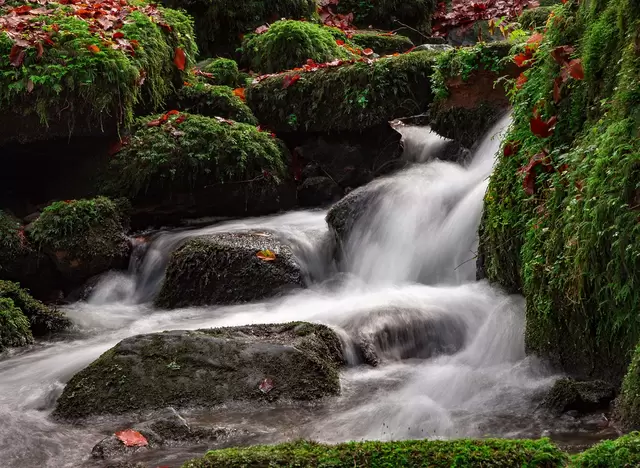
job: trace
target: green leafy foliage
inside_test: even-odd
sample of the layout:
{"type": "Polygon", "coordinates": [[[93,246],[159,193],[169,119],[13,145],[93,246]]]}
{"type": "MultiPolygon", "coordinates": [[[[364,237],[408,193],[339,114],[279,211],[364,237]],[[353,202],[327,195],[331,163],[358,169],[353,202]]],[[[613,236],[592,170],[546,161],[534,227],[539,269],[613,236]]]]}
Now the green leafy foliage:
{"type": "Polygon", "coordinates": [[[33,339],[29,327],[29,322],[19,308],[15,306],[14,302],[10,298],[0,297],[0,351],[6,347],[10,347],[23,346],[30,343],[33,339]]]}
{"type": "Polygon", "coordinates": [[[209,61],[200,68],[205,72],[212,74],[211,80],[212,84],[227,86],[235,88],[243,85],[245,80],[242,73],[239,72],[238,65],[234,60],[223,58],[216,58],[209,61]]]}
{"type": "MultiPolygon", "coordinates": [[[[26,240],[24,236],[24,232],[21,223],[14,217],[0,210],[0,255],[4,260],[5,262],[14,259],[25,247],[26,240]]],[[[2,266],[0,263],[0,271],[2,271],[2,266]]]]}
{"type": "Polygon", "coordinates": [[[299,130],[312,131],[325,131],[360,130],[384,123],[395,118],[418,114],[427,110],[433,96],[428,85],[437,54],[429,51],[406,53],[395,57],[387,57],[372,61],[360,61],[333,68],[329,67],[307,72],[293,72],[272,77],[256,82],[247,88],[247,102],[260,122],[279,132],[299,130]]]}
{"type": "Polygon", "coordinates": [[[303,65],[309,59],[319,63],[327,62],[336,59],[347,59],[354,56],[346,47],[338,45],[334,35],[324,26],[308,22],[285,20],[275,22],[265,33],[248,35],[243,43],[244,60],[252,70],[261,73],[272,73],[292,69],[303,65]]]}
{"type": "Polygon", "coordinates": [[[576,468],[617,468],[634,467],[640,465],[640,433],[634,432],[613,440],[607,440],[599,443],[587,450],[572,457],[570,466],[576,468]]]}
{"type": "Polygon", "coordinates": [[[133,198],[145,195],[179,191],[188,192],[213,184],[245,181],[257,178],[268,177],[276,181],[285,176],[285,162],[286,154],[277,140],[271,135],[253,126],[220,118],[211,118],[197,115],[181,114],[167,113],[163,124],[157,124],[163,117],[155,116],[140,119],[136,130],[121,152],[112,159],[109,179],[106,183],[106,188],[113,193],[133,198]]]}

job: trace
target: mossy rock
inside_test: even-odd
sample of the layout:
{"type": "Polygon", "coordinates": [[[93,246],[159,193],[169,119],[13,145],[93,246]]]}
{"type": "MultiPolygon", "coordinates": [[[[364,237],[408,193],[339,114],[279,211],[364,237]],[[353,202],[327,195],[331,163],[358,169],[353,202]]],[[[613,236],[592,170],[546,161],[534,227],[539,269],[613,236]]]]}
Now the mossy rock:
{"type": "Polygon", "coordinates": [[[550,23],[536,54],[536,61],[525,73],[527,79],[519,89],[513,89],[513,123],[504,140],[511,143],[507,152],[501,151],[485,197],[485,212],[479,250],[485,259],[485,271],[490,281],[506,286],[520,284],[527,301],[525,338],[528,351],[551,361],[570,375],[580,379],[596,378],[606,380],[616,385],[622,380],[640,337],[640,323],[635,319],[640,296],[640,226],[638,222],[640,141],[638,137],[640,96],[637,40],[640,29],[640,5],[636,2],[611,1],[570,3],[554,6],[555,20],[550,23]],[[585,79],[569,78],[554,100],[554,79],[563,70],[550,53],[560,46],[575,46],[571,58],[580,59],[585,79]],[[544,139],[531,131],[532,111],[537,102],[542,119],[558,118],[553,134],[544,139]],[[544,151],[550,155],[545,172],[536,167],[528,177],[519,170],[544,151]]]}
{"type": "Polygon", "coordinates": [[[304,286],[302,274],[290,248],[268,233],[225,233],[191,239],[173,253],[166,270],[166,276],[161,290],[156,300],[157,306],[170,308],[199,305],[237,303],[258,300],[273,296],[283,291],[304,286]],[[266,261],[257,257],[258,251],[269,250],[275,254],[275,260],[266,261]]]}
{"type": "Polygon", "coordinates": [[[181,88],[177,95],[177,102],[176,106],[179,110],[207,117],[220,117],[252,125],[257,125],[258,121],[247,106],[239,96],[235,95],[231,87],[225,86],[211,85],[199,80],[181,88]]]}
{"type": "Polygon", "coordinates": [[[424,51],[404,54],[396,57],[387,57],[376,60],[371,63],[361,62],[320,69],[314,72],[282,74],[262,80],[249,86],[246,91],[247,102],[260,122],[279,132],[309,131],[314,132],[359,131],[383,124],[395,118],[418,114],[426,111],[434,96],[429,85],[437,53],[424,51]],[[283,88],[284,78],[300,74],[300,78],[290,86],[283,88]]]}
{"type": "Polygon", "coordinates": [[[529,9],[524,10],[518,19],[518,21],[523,29],[532,29],[543,28],[546,24],[549,17],[553,9],[549,6],[540,6],[540,7],[529,9]]]}
{"type": "Polygon", "coordinates": [[[195,0],[165,0],[170,7],[185,9],[195,20],[196,38],[200,52],[205,57],[233,54],[241,42],[244,35],[252,32],[258,27],[282,18],[297,19],[311,19],[317,17],[315,0],[229,0],[217,1],[195,0]]]}
{"type": "Polygon", "coordinates": [[[0,351],[7,347],[13,347],[24,346],[32,342],[33,338],[29,326],[29,321],[19,308],[15,306],[14,302],[10,298],[0,297],[0,351]]]}
{"type": "Polygon", "coordinates": [[[84,282],[91,277],[111,269],[125,268],[127,264],[130,251],[130,244],[124,233],[126,218],[118,204],[105,197],[98,197],[93,199],[71,200],[55,202],[44,209],[42,213],[30,226],[28,232],[29,238],[52,259],[60,273],[69,281],[76,284],[84,282]]]}
{"type": "Polygon", "coordinates": [[[210,79],[212,83],[217,85],[228,86],[232,88],[240,87],[245,83],[244,75],[238,70],[238,65],[234,60],[226,58],[213,58],[215,59],[208,60],[198,66],[202,71],[213,75],[210,79]]]}
{"type": "Polygon", "coordinates": [[[21,287],[18,283],[0,280],[0,298],[10,299],[15,307],[17,307],[27,319],[31,332],[35,336],[44,336],[50,333],[63,330],[72,324],[61,311],[46,305],[31,296],[29,292],[21,287]]]}
{"type": "Polygon", "coordinates": [[[54,415],[62,418],[73,419],[104,414],[118,414],[132,411],[158,409],[166,407],[210,407],[238,400],[275,402],[284,399],[308,401],[341,393],[338,370],[344,362],[339,338],[327,326],[297,322],[288,324],[258,325],[191,331],[174,331],[130,337],[120,342],[71,379],[57,402],[54,415]]]}
{"type": "Polygon", "coordinates": [[[634,432],[613,440],[606,440],[597,444],[585,451],[572,457],[569,466],[573,468],[614,468],[633,467],[640,466],[640,433],[634,432]]]}
{"type": "Polygon", "coordinates": [[[348,51],[345,44],[339,46],[334,36],[325,26],[308,22],[288,20],[284,20],[273,23],[267,31],[261,34],[248,35],[243,42],[243,60],[249,67],[253,71],[263,74],[280,72],[302,66],[310,59],[317,63],[329,62],[335,59],[345,59],[354,58],[355,54],[348,51]]]}
{"type": "Polygon", "coordinates": [[[103,190],[111,195],[127,197],[133,202],[132,216],[134,223],[147,222],[154,224],[178,224],[182,218],[204,216],[236,216],[260,214],[276,211],[287,203],[286,191],[288,151],[284,145],[272,135],[250,125],[220,118],[212,118],[184,113],[141,118],[131,137],[120,152],[112,158],[109,170],[103,182],[103,190]]]}
{"type": "MultiPolygon", "coordinates": [[[[111,20],[99,15],[78,13],[80,6],[48,2],[45,11],[38,14],[31,12],[20,15],[21,22],[28,25],[22,30],[21,43],[17,45],[7,31],[12,31],[14,27],[0,33],[0,54],[4,57],[17,57],[15,64],[22,62],[20,66],[13,66],[10,60],[5,60],[0,67],[0,107],[2,114],[0,121],[0,143],[12,140],[23,141],[80,135],[116,134],[118,127],[131,124],[135,105],[151,110],[159,107],[174,90],[174,84],[183,82],[188,69],[194,62],[197,49],[193,39],[192,21],[183,13],[134,0],[121,4],[121,27],[114,21],[104,29],[103,23],[111,20]],[[179,70],[174,61],[178,49],[184,53],[184,70],[179,70]],[[39,37],[31,46],[24,38],[39,37]]],[[[14,21],[16,13],[11,5],[0,6],[0,21],[14,21]]],[[[100,8],[96,1],[92,0],[87,8],[100,8]]]]}
{"type": "Polygon", "coordinates": [[[371,26],[381,29],[393,30],[405,25],[416,30],[425,35],[431,35],[431,18],[438,4],[433,0],[340,0],[338,4],[338,12],[346,14],[353,13],[355,24],[363,28],[371,26]]]}
{"type": "Polygon", "coordinates": [[[587,413],[599,410],[606,410],[615,397],[615,388],[610,384],[606,382],[597,380],[591,381],[580,381],[568,378],[564,378],[556,381],[544,400],[542,405],[558,414],[570,411],[577,411],[580,413],[587,413]]]}
{"type": "Polygon", "coordinates": [[[475,440],[462,439],[449,441],[435,440],[416,440],[385,442],[352,442],[335,445],[329,445],[303,441],[274,445],[267,445],[209,451],[203,458],[189,461],[182,468],[210,468],[224,466],[229,468],[274,467],[293,467],[291,466],[349,468],[354,466],[375,468],[392,467],[418,467],[447,468],[456,466],[463,467],[543,467],[548,468],[564,466],[568,457],[547,439],[535,440],[503,440],[497,439],[475,440]]]}
{"type": "Polygon", "coordinates": [[[396,53],[403,53],[415,46],[409,37],[378,31],[366,32],[368,31],[360,31],[352,35],[351,41],[362,49],[371,49],[379,55],[390,55],[396,53]]]}
{"type": "MultiPolygon", "coordinates": [[[[488,101],[479,101],[473,108],[461,107],[448,107],[448,103],[440,102],[436,103],[431,107],[429,124],[433,131],[444,137],[455,141],[465,147],[472,147],[485,136],[491,128],[507,111],[506,98],[504,102],[488,101]]],[[[483,91],[480,87],[477,91],[483,91]]]]}
{"type": "Polygon", "coordinates": [[[623,380],[620,396],[616,401],[615,408],[615,418],[620,425],[627,429],[640,429],[640,345],[636,349],[631,363],[623,380]]]}

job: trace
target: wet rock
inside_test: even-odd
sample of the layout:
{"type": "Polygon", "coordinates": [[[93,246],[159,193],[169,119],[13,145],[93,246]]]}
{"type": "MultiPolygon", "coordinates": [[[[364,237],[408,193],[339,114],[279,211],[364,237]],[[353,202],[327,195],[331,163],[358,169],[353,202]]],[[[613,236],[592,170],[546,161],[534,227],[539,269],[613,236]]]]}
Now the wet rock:
{"type": "Polygon", "coordinates": [[[599,410],[608,409],[609,405],[615,397],[615,388],[610,384],[604,381],[595,380],[591,381],[581,381],[568,378],[564,378],[557,381],[543,400],[542,405],[547,408],[556,413],[565,413],[571,411],[576,411],[580,413],[587,413],[599,410]]]}
{"type": "Polygon", "coordinates": [[[336,182],[328,177],[316,177],[307,178],[298,189],[298,201],[301,206],[306,207],[314,207],[326,205],[336,201],[340,198],[342,191],[336,182]]]}
{"type": "Polygon", "coordinates": [[[444,52],[452,49],[454,48],[450,45],[446,44],[434,43],[429,43],[425,44],[422,44],[416,47],[414,50],[419,51],[425,51],[444,52]]]}
{"type": "MultiPolygon", "coordinates": [[[[282,399],[306,401],[340,393],[338,369],[344,362],[340,340],[335,333],[326,326],[299,322],[285,324],[258,325],[191,331],[174,331],[130,337],[119,343],[70,380],[58,401],[54,414],[62,419],[74,419],[103,414],[113,414],[171,407],[210,407],[237,400],[274,402],[282,399]]],[[[172,423],[167,431],[174,438],[183,433],[181,426],[172,423]]],[[[157,424],[151,428],[156,432],[160,431],[157,424]]]]}
{"type": "Polygon", "coordinates": [[[91,454],[94,459],[110,459],[127,457],[139,452],[145,451],[169,445],[213,443],[220,442],[227,439],[235,431],[225,428],[201,428],[191,427],[183,417],[173,408],[167,408],[147,421],[134,425],[131,429],[140,433],[148,440],[148,446],[127,446],[114,434],[104,439],[94,446],[91,454]]]}
{"type": "Polygon", "coordinates": [[[397,360],[417,358],[425,359],[444,354],[452,354],[460,350],[464,345],[467,334],[467,324],[458,317],[439,314],[435,311],[394,308],[387,308],[379,310],[369,311],[366,314],[355,316],[342,326],[351,336],[355,336],[355,342],[363,362],[375,366],[381,359],[397,360]]]}
{"type": "Polygon", "coordinates": [[[286,290],[304,286],[303,276],[290,248],[270,234],[254,232],[224,233],[194,238],[188,241],[173,253],[167,267],[165,280],[156,301],[157,306],[168,308],[199,305],[239,303],[262,299],[277,295],[286,290]],[[258,258],[256,254],[265,249],[271,250],[276,256],[274,261],[265,261],[258,258]]]}

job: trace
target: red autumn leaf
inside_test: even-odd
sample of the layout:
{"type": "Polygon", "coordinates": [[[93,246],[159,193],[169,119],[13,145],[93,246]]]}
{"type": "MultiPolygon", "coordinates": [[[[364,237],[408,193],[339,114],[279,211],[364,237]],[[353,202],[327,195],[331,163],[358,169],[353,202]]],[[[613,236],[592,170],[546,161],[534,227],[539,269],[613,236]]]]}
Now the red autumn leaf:
{"type": "Polygon", "coordinates": [[[554,101],[556,104],[560,102],[561,98],[561,93],[563,81],[564,80],[560,77],[556,77],[554,81],[553,95],[554,101]]]}
{"type": "Polygon", "coordinates": [[[532,45],[536,47],[541,43],[544,38],[544,36],[540,33],[535,32],[526,42],[527,44],[532,45]]]}
{"type": "Polygon", "coordinates": [[[559,65],[563,65],[569,61],[570,55],[574,52],[574,48],[570,46],[566,45],[564,46],[560,46],[555,48],[551,53],[552,57],[559,65]]]}
{"type": "Polygon", "coordinates": [[[31,11],[32,9],[32,7],[28,5],[24,5],[13,9],[12,11],[17,15],[22,15],[27,13],[31,11]]]}
{"type": "Polygon", "coordinates": [[[238,97],[243,101],[246,101],[245,94],[245,88],[237,88],[233,90],[233,94],[238,97]]]}
{"type": "Polygon", "coordinates": [[[44,52],[44,50],[43,46],[41,42],[37,42],[39,43],[36,43],[37,57],[37,59],[40,59],[42,56],[44,52]]]}
{"type": "Polygon", "coordinates": [[[286,75],[283,79],[283,86],[282,84],[283,89],[286,89],[294,84],[300,79],[300,74],[295,74],[297,75],[286,75]]]}
{"type": "Polygon", "coordinates": [[[255,29],[254,32],[257,34],[262,34],[267,31],[268,31],[269,27],[268,25],[262,25],[255,29]]]}
{"type": "Polygon", "coordinates": [[[155,127],[160,126],[162,122],[161,121],[160,119],[156,119],[151,121],[150,120],[147,124],[147,127],[155,127]]]}
{"type": "Polygon", "coordinates": [[[21,66],[24,61],[26,53],[25,49],[19,46],[14,44],[11,49],[9,56],[9,59],[12,66],[17,67],[21,66]]]}
{"type": "Polygon", "coordinates": [[[268,249],[265,249],[260,251],[255,255],[261,260],[266,261],[275,261],[276,259],[276,254],[272,251],[268,249]]]}
{"type": "Polygon", "coordinates": [[[180,113],[178,110],[171,110],[169,111],[164,115],[168,117],[169,116],[176,115],[180,113]]]}
{"type": "Polygon", "coordinates": [[[525,73],[520,73],[516,81],[516,88],[519,89],[520,89],[527,83],[528,79],[526,75],[523,74],[525,73]]]}
{"type": "Polygon", "coordinates": [[[99,52],[100,52],[100,48],[98,46],[91,44],[93,45],[88,45],[87,48],[89,51],[95,54],[99,52]]]}
{"type": "Polygon", "coordinates": [[[567,65],[568,72],[570,76],[577,80],[584,80],[584,72],[582,64],[581,59],[572,59],[567,65]]]}
{"type": "Polygon", "coordinates": [[[119,440],[123,442],[125,446],[130,447],[138,447],[147,446],[148,442],[146,438],[140,432],[130,429],[121,431],[117,432],[116,431],[115,435],[119,440]]]}
{"type": "Polygon", "coordinates": [[[123,38],[125,34],[119,31],[113,34],[113,38],[116,39],[123,38]]]}
{"type": "Polygon", "coordinates": [[[503,150],[503,154],[506,158],[507,157],[514,155],[518,152],[520,146],[519,142],[507,142],[504,146],[503,150]]]}
{"type": "Polygon", "coordinates": [[[520,53],[513,58],[514,62],[516,63],[518,67],[523,67],[525,66],[525,62],[531,58],[526,55],[527,54],[520,53]]]}
{"type": "Polygon", "coordinates": [[[336,40],[336,44],[339,46],[342,46],[346,43],[342,40],[336,40]]]}
{"type": "Polygon", "coordinates": [[[182,123],[183,122],[187,119],[187,116],[185,114],[181,114],[173,121],[173,125],[176,126],[182,123]]]}
{"type": "Polygon", "coordinates": [[[186,57],[184,51],[180,48],[176,48],[175,51],[174,59],[174,63],[178,69],[182,71],[185,69],[186,57]]]}
{"type": "Polygon", "coordinates": [[[221,123],[225,123],[229,125],[235,125],[235,121],[231,120],[217,116],[213,117],[219,122],[221,123]]]}
{"type": "Polygon", "coordinates": [[[534,115],[530,120],[530,128],[533,134],[537,136],[542,138],[546,138],[550,136],[553,132],[555,125],[557,121],[557,117],[553,116],[546,121],[542,120],[540,116],[535,112],[534,115]]]}
{"type": "Polygon", "coordinates": [[[366,56],[374,55],[372,54],[374,53],[373,50],[371,48],[366,48],[362,50],[362,54],[366,56]]]}
{"type": "Polygon", "coordinates": [[[533,195],[535,192],[535,181],[536,175],[535,168],[539,166],[546,172],[553,172],[553,168],[547,150],[543,149],[541,152],[532,156],[528,164],[520,169],[520,172],[525,174],[523,181],[523,188],[528,195],[533,195]]]}

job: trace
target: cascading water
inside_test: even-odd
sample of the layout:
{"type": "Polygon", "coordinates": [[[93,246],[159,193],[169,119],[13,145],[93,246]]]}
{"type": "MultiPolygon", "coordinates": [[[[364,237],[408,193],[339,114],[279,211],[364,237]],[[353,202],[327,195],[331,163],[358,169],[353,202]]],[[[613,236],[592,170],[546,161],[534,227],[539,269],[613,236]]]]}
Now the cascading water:
{"type": "MultiPolygon", "coordinates": [[[[159,233],[143,249],[143,260],[126,274],[110,274],[98,284],[89,300],[67,307],[67,312],[79,331],[64,341],[43,344],[0,361],[0,451],[3,467],[76,467],[86,463],[92,446],[122,422],[107,419],[81,427],[62,425],[49,419],[49,413],[66,380],[120,340],[131,335],[155,331],[303,320],[325,323],[335,328],[344,340],[351,367],[343,373],[343,396],[308,408],[231,405],[222,410],[190,415],[193,420],[238,427],[251,435],[244,442],[269,442],[304,437],[327,441],[429,437],[540,435],[540,427],[531,419],[532,395],[550,385],[553,379],[536,360],[524,357],[522,298],[509,297],[482,282],[474,282],[476,235],[488,178],[499,143],[499,134],[509,123],[505,117],[491,131],[466,167],[436,160],[415,165],[398,174],[377,181],[369,187],[379,192],[378,200],[355,226],[344,251],[346,274],[331,282],[336,275],[328,246],[329,234],[323,211],[304,211],[269,217],[228,222],[201,229],[159,233]],[[249,229],[270,230],[290,244],[309,279],[309,288],[277,299],[244,305],[157,311],[149,304],[161,282],[168,255],[185,237],[249,229]],[[381,363],[375,368],[363,365],[359,344],[367,341],[381,363]]],[[[427,129],[410,128],[405,134],[405,154],[424,162],[434,140],[427,129]]],[[[204,450],[200,448],[150,455],[153,463],[174,466],[204,450]]]]}

